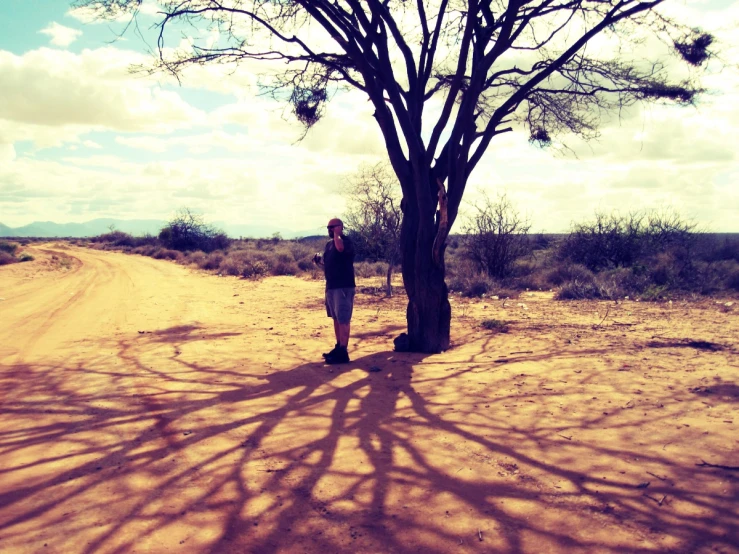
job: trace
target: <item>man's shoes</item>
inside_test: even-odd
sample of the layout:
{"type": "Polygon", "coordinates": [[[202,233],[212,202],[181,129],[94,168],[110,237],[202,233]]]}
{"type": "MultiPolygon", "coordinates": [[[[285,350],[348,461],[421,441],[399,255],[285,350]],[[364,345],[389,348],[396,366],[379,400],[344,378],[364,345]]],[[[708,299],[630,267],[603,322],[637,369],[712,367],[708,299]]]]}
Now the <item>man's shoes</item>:
{"type": "Polygon", "coordinates": [[[327,358],[330,356],[334,355],[340,347],[341,346],[337,343],[331,351],[327,353],[323,353],[322,356],[323,358],[327,358]]]}
{"type": "Polygon", "coordinates": [[[349,363],[350,361],[346,347],[338,347],[335,351],[326,356],[325,362],[328,364],[338,364],[349,363]]]}

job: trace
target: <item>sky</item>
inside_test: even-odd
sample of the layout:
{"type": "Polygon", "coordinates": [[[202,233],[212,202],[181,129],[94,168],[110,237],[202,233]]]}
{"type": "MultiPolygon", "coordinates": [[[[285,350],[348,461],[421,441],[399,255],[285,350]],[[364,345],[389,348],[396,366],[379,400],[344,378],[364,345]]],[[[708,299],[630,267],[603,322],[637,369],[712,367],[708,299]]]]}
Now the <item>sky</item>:
{"type": "MultiPolygon", "coordinates": [[[[327,220],[346,211],[345,183],[364,164],[374,164],[387,158],[368,100],[359,92],[339,93],[332,98],[325,117],[300,141],[303,131],[285,106],[257,93],[258,69],[253,64],[234,71],[221,67],[200,67],[186,73],[180,84],[163,74],[144,76],[130,73],[131,64],[148,63],[153,42],[149,25],[155,21],[155,0],[147,0],[139,18],[142,37],[132,32],[119,36],[124,23],[95,22],[63,0],[0,0],[0,223],[16,228],[34,221],[83,222],[97,218],[165,220],[183,206],[202,213],[208,221],[260,226],[287,231],[321,231],[327,220]]],[[[708,90],[695,107],[645,106],[603,123],[600,139],[586,143],[564,136],[571,150],[541,149],[528,143],[526,131],[519,130],[496,137],[470,179],[461,212],[468,215],[482,195],[505,195],[536,232],[563,232],[599,211],[627,211],[669,208],[712,232],[739,232],[739,171],[735,129],[739,128],[739,69],[717,60],[702,82],[708,90]]],[[[739,0],[666,1],[665,11],[718,36],[723,61],[739,60],[739,0]]]]}

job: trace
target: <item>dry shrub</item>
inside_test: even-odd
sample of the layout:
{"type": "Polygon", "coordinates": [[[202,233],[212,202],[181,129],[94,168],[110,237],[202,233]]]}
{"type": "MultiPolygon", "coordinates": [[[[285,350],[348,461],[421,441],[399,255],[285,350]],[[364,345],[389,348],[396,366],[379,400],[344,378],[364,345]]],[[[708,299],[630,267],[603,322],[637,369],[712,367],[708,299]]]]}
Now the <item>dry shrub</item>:
{"type": "Polygon", "coordinates": [[[739,268],[730,274],[727,280],[727,287],[735,291],[739,291],[739,268]]]}
{"type": "Polygon", "coordinates": [[[183,263],[187,265],[196,265],[199,269],[205,262],[207,255],[203,251],[197,250],[185,254],[185,256],[183,259],[183,263]]]}
{"type": "Polygon", "coordinates": [[[473,273],[469,275],[457,275],[447,283],[450,292],[456,292],[468,297],[480,297],[492,292],[497,287],[496,282],[484,273],[473,273]]]}
{"type": "Polygon", "coordinates": [[[564,283],[556,295],[556,299],[562,300],[585,299],[601,299],[602,296],[600,288],[593,280],[585,281],[575,279],[564,283]]]}
{"type": "Polygon", "coordinates": [[[272,274],[277,276],[286,275],[296,275],[301,272],[296,262],[292,260],[289,261],[278,260],[276,264],[272,268],[272,274]]]}
{"type": "Polygon", "coordinates": [[[384,276],[387,274],[388,264],[383,262],[359,262],[354,265],[355,271],[355,275],[362,278],[367,278],[379,276],[384,276]]]}
{"type": "Polygon", "coordinates": [[[306,259],[310,260],[313,256],[315,252],[310,246],[304,244],[298,243],[289,243],[289,249],[294,260],[294,261],[299,262],[306,259]]]}
{"type": "Polygon", "coordinates": [[[219,269],[220,273],[227,275],[237,276],[241,275],[242,271],[242,264],[239,264],[236,260],[226,257],[221,263],[219,269]]]}
{"type": "Polygon", "coordinates": [[[182,253],[176,250],[163,248],[155,250],[152,256],[156,259],[179,260],[182,258],[182,253]]]}
{"type": "Polygon", "coordinates": [[[509,332],[509,327],[507,322],[501,320],[493,319],[482,320],[481,326],[486,329],[492,331],[496,333],[505,333],[509,332]]]}
{"type": "Polygon", "coordinates": [[[559,286],[565,283],[577,280],[582,283],[587,282],[594,282],[594,273],[584,266],[579,264],[571,264],[561,263],[552,270],[546,276],[546,282],[552,285],[559,286]]]}
{"type": "Polygon", "coordinates": [[[136,247],[130,252],[141,255],[146,256],[153,257],[153,254],[159,250],[159,248],[155,246],[151,245],[142,246],[136,247]]]}
{"type": "Polygon", "coordinates": [[[6,240],[0,240],[0,251],[14,256],[19,246],[17,243],[5,241],[6,240]]]}
{"type": "Polygon", "coordinates": [[[15,263],[18,261],[14,256],[3,250],[0,250],[0,266],[15,263]]]}
{"type": "Polygon", "coordinates": [[[302,260],[302,259],[297,262],[297,264],[299,269],[304,272],[311,272],[315,265],[311,259],[307,260],[302,260]]]}
{"type": "Polygon", "coordinates": [[[269,272],[269,267],[262,261],[256,260],[245,263],[242,270],[242,276],[246,278],[253,279],[259,279],[266,276],[269,272]]]}
{"type": "Polygon", "coordinates": [[[219,269],[222,262],[224,258],[224,255],[218,252],[212,252],[214,253],[207,254],[204,258],[199,264],[199,268],[206,270],[215,270],[219,269]]]}

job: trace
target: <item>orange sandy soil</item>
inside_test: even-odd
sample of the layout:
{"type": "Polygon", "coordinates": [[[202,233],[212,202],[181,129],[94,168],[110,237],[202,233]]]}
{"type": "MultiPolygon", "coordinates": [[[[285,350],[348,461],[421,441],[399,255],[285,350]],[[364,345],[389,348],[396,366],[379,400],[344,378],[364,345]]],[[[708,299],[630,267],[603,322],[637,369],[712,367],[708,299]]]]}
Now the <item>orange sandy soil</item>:
{"type": "Polygon", "coordinates": [[[738,311],[716,299],[669,304],[553,301],[550,293],[525,293],[518,300],[453,301],[453,348],[438,356],[392,352],[392,340],[404,327],[404,299],[358,294],[350,365],[324,366],[320,353],[333,347],[333,333],[322,307],[322,282],[290,277],[268,278],[260,282],[211,275],[151,258],[77,248],[58,243],[26,248],[37,260],[0,268],[0,552],[322,552],[422,553],[449,552],[739,552],[738,311]],[[507,334],[484,330],[480,322],[493,318],[510,322],[507,334]]]}

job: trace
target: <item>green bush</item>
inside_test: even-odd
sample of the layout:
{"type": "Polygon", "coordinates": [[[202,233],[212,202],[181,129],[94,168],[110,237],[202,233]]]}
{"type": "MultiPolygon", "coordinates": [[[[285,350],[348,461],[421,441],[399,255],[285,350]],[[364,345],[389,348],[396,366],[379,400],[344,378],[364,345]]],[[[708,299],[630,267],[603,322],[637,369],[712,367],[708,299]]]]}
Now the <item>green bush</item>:
{"type": "Polygon", "coordinates": [[[18,259],[19,262],[24,262],[33,261],[35,258],[31,255],[27,253],[23,253],[18,259]]]}

